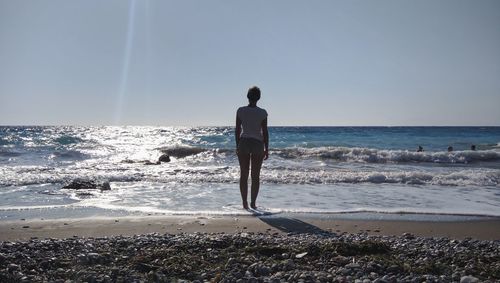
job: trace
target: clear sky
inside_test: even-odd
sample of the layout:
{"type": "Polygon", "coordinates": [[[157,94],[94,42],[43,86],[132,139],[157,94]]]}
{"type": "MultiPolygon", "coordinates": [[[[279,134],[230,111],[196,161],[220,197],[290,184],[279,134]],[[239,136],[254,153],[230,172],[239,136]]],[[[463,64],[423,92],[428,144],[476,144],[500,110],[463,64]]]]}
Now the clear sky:
{"type": "Polygon", "coordinates": [[[456,0],[302,1],[286,0],[228,1],[77,0],[28,1],[0,0],[0,125],[42,124],[130,125],[233,125],[237,107],[246,104],[246,90],[254,84],[262,89],[261,106],[269,111],[269,125],[500,125],[500,0],[456,0]]]}

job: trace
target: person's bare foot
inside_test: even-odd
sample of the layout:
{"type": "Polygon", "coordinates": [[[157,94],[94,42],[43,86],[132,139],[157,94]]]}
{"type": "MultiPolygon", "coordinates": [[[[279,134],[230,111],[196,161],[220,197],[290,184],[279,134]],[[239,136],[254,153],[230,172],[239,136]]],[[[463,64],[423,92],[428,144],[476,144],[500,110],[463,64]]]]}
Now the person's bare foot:
{"type": "Polygon", "coordinates": [[[252,209],[257,209],[256,205],[254,204],[256,203],[251,203],[251,205],[250,205],[252,209]]]}
{"type": "Polygon", "coordinates": [[[248,209],[248,203],[247,202],[243,202],[243,207],[244,209],[248,209]]]}

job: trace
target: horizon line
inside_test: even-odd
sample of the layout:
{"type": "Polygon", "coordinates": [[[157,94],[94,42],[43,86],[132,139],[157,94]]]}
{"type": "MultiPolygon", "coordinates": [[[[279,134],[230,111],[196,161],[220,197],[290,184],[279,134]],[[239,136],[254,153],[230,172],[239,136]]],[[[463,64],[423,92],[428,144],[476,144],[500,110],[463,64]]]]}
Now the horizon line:
{"type": "MultiPolygon", "coordinates": [[[[0,124],[0,127],[175,127],[234,127],[234,125],[170,125],[136,124],[121,125],[105,124],[16,124],[10,124],[12,125],[4,124],[0,124]]],[[[277,127],[500,127],[500,125],[273,125],[268,127],[270,128],[277,127]]]]}

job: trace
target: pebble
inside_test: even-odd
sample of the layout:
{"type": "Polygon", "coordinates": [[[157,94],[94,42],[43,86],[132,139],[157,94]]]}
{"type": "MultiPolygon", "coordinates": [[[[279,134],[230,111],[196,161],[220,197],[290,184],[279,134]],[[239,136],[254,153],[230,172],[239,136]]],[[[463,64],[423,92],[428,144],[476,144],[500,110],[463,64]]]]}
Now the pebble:
{"type": "Polygon", "coordinates": [[[345,265],[345,268],[353,269],[357,269],[361,267],[359,264],[355,263],[352,263],[345,265]]]}
{"type": "Polygon", "coordinates": [[[305,256],[306,254],[307,256],[307,252],[302,252],[304,253],[297,254],[295,257],[299,259],[305,256]]]}
{"type": "Polygon", "coordinates": [[[479,279],[473,276],[463,276],[462,278],[461,276],[460,283],[472,283],[479,282],[479,279]]]}
{"type": "Polygon", "coordinates": [[[20,270],[20,269],[19,265],[13,264],[9,264],[7,267],[8,272],[12,272],[20,270]]]}
{"type": "Polygon", "coordinates": [[[348,282],[364,283],[375,282],[484,282],[499,282],[498,263],[495,259],[500,253],[500,241],[462,240],[452,240],[445,238],[423,238],[408,234],[397,236],[385,236],[362,234],[327,234],[323,235],[299,234],[240,233],[230,235],[221,233],[167,234],[156,234],[94,238],[42,239],[34,238],[24,242],[0,242],[0,282],[173,282],[348,282]]]}

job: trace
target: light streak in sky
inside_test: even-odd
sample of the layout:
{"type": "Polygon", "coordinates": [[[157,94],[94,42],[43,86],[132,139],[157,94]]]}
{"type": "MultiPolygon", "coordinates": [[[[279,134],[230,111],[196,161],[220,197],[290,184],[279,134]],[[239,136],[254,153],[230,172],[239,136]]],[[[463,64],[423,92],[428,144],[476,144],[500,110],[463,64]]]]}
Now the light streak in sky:
{"type": "Polygon", "coordinates": [[[134,28],[135,12],[136,0],[130,0],[129,3],[127,30],[123,61],[120,83],[119,90],[117,96],[115,108],[115,115],[114,124],[120,124],[122,116],[123,108],[123,102],[125,95],[128,81],[130,60],[131,56],[132,48],[134,33],[134,28]]]}

